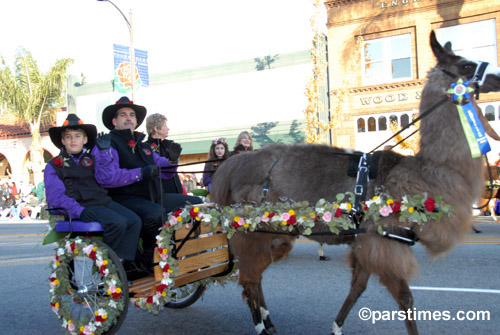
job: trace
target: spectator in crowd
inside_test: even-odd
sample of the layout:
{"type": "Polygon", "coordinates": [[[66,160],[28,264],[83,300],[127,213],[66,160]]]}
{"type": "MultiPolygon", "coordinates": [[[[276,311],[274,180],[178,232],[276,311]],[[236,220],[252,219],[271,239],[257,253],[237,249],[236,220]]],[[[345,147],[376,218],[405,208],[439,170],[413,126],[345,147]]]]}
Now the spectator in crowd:
{"type": "MultiPolygon", "coordinates": [[[[148,134],[148,138],[146,142],[150,145],[152,151],[163,157],[167,158],[171,164],[177,164],[182,150],[181,146],[173,141],[167,139],[169,133],[169,129],[167,125],[167,119],[164,115],[157,113],[150,115],[146,118],[146,129],[148,134]]],[[[180,194],[184,193],[180,179],[177,173],[172,178],[166,179],[162,179],[162,185],[163,189],[162,192],[167,193],[176,193],[180,194]]]]}
{"type": "Polygon", "coordinates": [[[244,131],[239,134],[236,142],[234,146],[234,150],[231,153],[231,155],[237,154],[241,152],[249,151],[253,151],[253,141],[251,136],[249,132],[245,131],[244,131]]]}
{"type": "Polygon", "coordinates": [[[104,228],[103,239],[106,244],[115,251],[120,258],[131,261],[135,261],[141,227],[141,219],[133,212],[115,202],[108,196],[108,192],[96,182],[95,175],[99,172],[95,157],[90,152],[95,143],[97,133],[96,126],[89,124],[85,124],[74,114],[69,114],[62,127],[53,127],[49,129],[50,138],[56,147],[60,149],[59,155],[54,157],[48,162],[44,171],[44,179],[47,186],[46,195],[49,206],[56,208],[65,208],[70,216],[75,219],[79,219],[86,222],[99,221],[104,228]]]}
{"type": "Polygon", "coordinates": [[[215,138],[210,147],[209,154],[208,162],[205,164],[203,176],[203,185],[207,187],[209,194],[211,191],[211,184],[213,175],[220,164],[222,164],[225,159],[229,157],[229,151],[227,143],[224,138],[215,138]]]}

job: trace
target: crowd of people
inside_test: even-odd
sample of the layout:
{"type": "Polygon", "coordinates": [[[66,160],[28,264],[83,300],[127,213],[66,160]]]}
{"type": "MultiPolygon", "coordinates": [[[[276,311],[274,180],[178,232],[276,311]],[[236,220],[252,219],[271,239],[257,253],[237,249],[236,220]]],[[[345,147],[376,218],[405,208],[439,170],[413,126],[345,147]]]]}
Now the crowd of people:
{"type": "MultiPolygon", "coordinates": [[[[189,194],[201,186],[194,174],[181,175],[177,173],[177,166],[182,149],[181,145],[167,139],[169,130],[166,116],[154,113],[146,118],[147,112],[146,107],[135,104],[126,97],[122,97],[119,101],[105,108],[102,114],[102,121],[110,133],[98,137],[96,127],[90,124],[86,124],[74,114],[69,114],[62,126],[49,128],[49,135],[54,144],[61,152],[47,163],[44,174],[46,189],[46,198],[49,206],[55,208],[65,208],[68,215],[86,222],[97,221],[104,227],[103,239],[120,257],[130,279],[153,274],[153,254],[156,243],[156,236],[166,218],[167,214],[187,205],[202,203],[202,198],[189,194]],[[148,136],[135,130],[145,121],[148,136]]],[[[213,173],[230,154],[253,150],[252,140],[249,132],[243,132],[238,138],[232,153],[230,153],[225,139],[217,137],[211,145],[209,156],[202,183],[210,190],[213,173]]]]}
{"type": "Polygon", "coordinates": [[[42,209],[45,205],[44,183],[42,182],[35,186],[29,183],[21,182],[17,183],[10,178],[0,181],[0,220],[35,220],[40,218],[42,214],[42,209]]]}

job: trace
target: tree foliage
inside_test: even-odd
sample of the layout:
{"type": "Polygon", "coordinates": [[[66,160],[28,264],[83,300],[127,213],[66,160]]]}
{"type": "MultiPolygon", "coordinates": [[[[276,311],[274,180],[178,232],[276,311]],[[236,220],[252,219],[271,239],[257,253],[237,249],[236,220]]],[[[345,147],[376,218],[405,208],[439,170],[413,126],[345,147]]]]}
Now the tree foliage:
{"type": "Polygon", "coordinates": [[[74,60],[70,59],[63,59],[57,60],[47,73],[41,73],[36,62],[29,51],[20,48],[15,57],[13,72],[2,57],[2,64],[0,68],[0,100],[2,105],[8,112],[16,114],[18,118],[28,124],[32,137],[31,158],[32,170],[36,173],[41,171],[43,164],[43,150],[40,144],[40,125],[42,120],[52,111],[65,103],[65,94],[67,70],[74,60]]]}

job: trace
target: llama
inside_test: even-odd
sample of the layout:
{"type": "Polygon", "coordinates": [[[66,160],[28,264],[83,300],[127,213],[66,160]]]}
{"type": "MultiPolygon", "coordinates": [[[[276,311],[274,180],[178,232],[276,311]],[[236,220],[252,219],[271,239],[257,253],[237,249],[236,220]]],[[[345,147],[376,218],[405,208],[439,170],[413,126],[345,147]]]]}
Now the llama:
{"type": "MultiPolygon", "coordinates": [[[[342,235],[320,236],[330,244],[349,243],[347,254],[348,264],[352,271],[351,288],[333,324],[332,334],[339,335],[347,315],[365,289],[370,275],[375,275],[391,294],[404,314],[413,307],[413,298],[407,281],[417,272],[418,264],[410,245],[383,237],[377,232],[377,224],[390,231],[397,231],[403,226],[412,229],[431,257],[445,254],[457,244],[471,228],[472,218],[472,206],[479,198],[484,188],[483,158],[473,158],[459,119],[456,105],[450,101],[445,101],[420,122],[420,151],[414,156],[403,156],[391,151],[381,151],[378,165],[378,174],[369,180],[367,196],[372,198],[376,188],[381,187],[394,198],[400,199],[404,196],[426,193],[433,196],[441,196],[444,202],[453,206],[454,210],[438,222],[430,221],[422,225],[399,221],[396,215],[385,216],[375,225],[369,220],[362,221],[361,226],[367,232],[356,236],[342,235]]],[[[321,198],[333,200],[336,194],[352,191],[356,183],[355,178],[348,177],[347,172],[352,158],[351,151],[322,145],[306,144],[269,145],[256,152],[242,153],[232,157],[223,164],[214,175],[211,198],[217,204],[223,206],[238,203],[260,204],[264,201],[277,202],[282,197],[298,201],[306,200],[313,204],[321,198]],[[265,184],[269,184],[267,195],[262,192],[265,184]]],[[[272,263],[288,255],[296,237],[292,235],[254,232],[250,233],[237,232],[230,240],[230,252],[238,259],[240,273],[239,284],[243,286],[242,297],[246,299],[258,334],[274,334],[276,330],[270,319],[261,286],[262,273],[272,263]]],[[[476,69],[481,68],[480,64],[455,55],[449,42],[441,47],[432,31],[430,38],[431,48],[438,64],[428,72],[428,80],[423,90],[420,107],[421,113],[428,110],[445,97],[450,85],[459,79],[470,80],[476,77],[476,69]]],[[[482,92],[500,91],[500,71],[489,65],[483,77],[474,79],[482,92]]],[[[500,139],[479,111],[483,126],[490,137],[496,140],[500,139]]],[[[406,318],[405,323],[408,334],[418,334],[416,321],[406,318]]],[[[313,231],[328,231],[327,227],[318,223],[313,231]]]]}

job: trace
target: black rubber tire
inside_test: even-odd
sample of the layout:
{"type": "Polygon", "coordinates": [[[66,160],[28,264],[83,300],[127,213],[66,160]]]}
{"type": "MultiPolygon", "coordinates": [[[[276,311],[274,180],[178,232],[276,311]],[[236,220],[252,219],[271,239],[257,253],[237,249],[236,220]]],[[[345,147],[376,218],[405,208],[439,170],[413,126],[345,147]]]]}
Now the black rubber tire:
{"type": "Polygon", "coordinates": [[[203,294],[205,290],[205,285],[187,284],[187,285],[174,289],[175,297],[173,296],[171,301],[167,302],[164,306],[168,308],[175,309],[182,309],[187,307],[191,305],[197,301],[203,294]]]}
{"type": "MultiPolygon", "coordinates": [[[[85,264],[90,260],[87,256],[75,256],[67,265],[69,279],[72,287],[76,290],[80,287],[88,288],[87,295],[88,297],[87,301],[94,302],[104,299],[109,298],[108,294],[103,294],[100,289],[103,277],[96,269],[95,265],[86,265],[82,266],[80,271],[75,276],[75,260],[78,259],[85,264]],[[90,277],[91,284],[84,285],[78,278],[85,278],[86,282],[90,277]],[[92,269],[90,275],[88,271],[90,267],[92,269]]],[[[124,298],[123,310],[116,317],[113,324],[107,329],[98,328],[94,334],[102,334],[111,335],[116,333],[123,323],[125,319],[130,301],[129,300],[128,283],[125,271],[119,258],[114,251],[103,242],[93,238],[81,238],[84,240],[88,240],[91,244],[95,245],[99,248],[107,249],[107,258],[109,263],[113,263],[115,267],[116,273],[122,284],[121,287],[122,295],[120,299],[124,298]]],[[[75,312],[74,320],[88,317],[89,313],[87,308],[82,308],[73,299],[73,304],[74,308],[70,309],[75,312]]],[[[98,307],[96,305],[91,307],[98,307]]]]}

